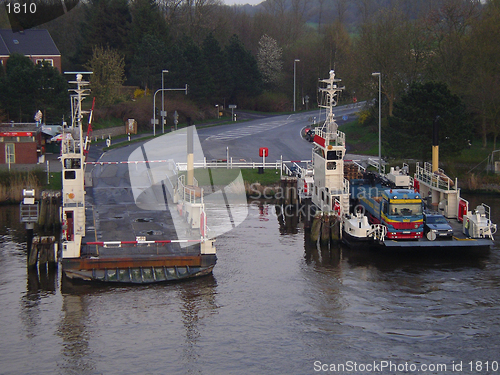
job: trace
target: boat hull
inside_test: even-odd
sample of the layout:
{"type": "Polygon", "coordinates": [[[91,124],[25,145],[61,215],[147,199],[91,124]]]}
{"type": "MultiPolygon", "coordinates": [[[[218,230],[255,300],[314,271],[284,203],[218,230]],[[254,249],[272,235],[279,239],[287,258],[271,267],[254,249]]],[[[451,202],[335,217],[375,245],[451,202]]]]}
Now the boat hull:
{"type": "Polygon", "coordinates": [[[450,240],[442,240],[430,241],[425,238],[417,240],[394,240],[376,241],[370,238],[365,240],[343,233],[343,242],[350,247],[366,247],[393,250],[399,250],[403,251],[432,249],[439,250],[450,250],[469,249],[473,248],[480,249],[489,249],[494,244],[492,239],[459,239],[455,238],[450,240]]]}
{"type": "Polygon", "coordinates": [[[362,237],[354,236],[349,233],[343,230],[342,235],[342,241],[346,244],[351,247],[364,246],[371,246],[375,244],[375,242],[372,237],[362,237]]]}
{"type": "Polygon", "coordinates": [[[217,260],[216,254],[203,254],[196,256],[141,257],[83,258],[63,259],[62,264],[63,273],[68,278],[73,280],[90,281],[96,281],[110,283],[146,284],[182,280],[211,274],[217,260]]]}

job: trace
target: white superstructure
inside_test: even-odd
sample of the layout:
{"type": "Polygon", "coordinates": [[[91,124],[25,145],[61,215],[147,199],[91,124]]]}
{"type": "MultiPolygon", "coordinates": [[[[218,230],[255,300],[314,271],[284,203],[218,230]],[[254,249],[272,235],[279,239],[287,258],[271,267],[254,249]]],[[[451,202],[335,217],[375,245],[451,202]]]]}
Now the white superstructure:
{"type": "Polygon", "coordinates": [[[319,106],[327,110],[326,119],[323,126],[315,129],[314,144],[312,155],[314,174],[314,187],[312,193],[312,202],[322,211],[336,211],[339,216],[349,213],[349,181],[344,178],[344,157],[346,152],[345,143],[345,134],[339,131],[333,111],[333,108],[337,105],[338,95],[344,88],[338,85],[341,80],[336,78],[332,69],[328,79],[319,80],[320,87],[319,88],[320,99],[319,106]]]}
{"type": "Polygon", "coordinates": [[[61,146],[62,178],[62,221],[63,225],[62,252],[62,258],[78,258],[80,254],[82,238],[85,234],[85,201],[84,178],[84,149],[82,131],[82,125],[83,113],[81,105],[84,98],[90,91],[87,87],[89,82],[83,80],[83,73],[76,73],[76,80],[68,82],[76,86],[76,88],[70,90],[75,93],[71,95],[72,111],[72,121],[70,126],[63,130],[63,134],[61,146]]]}

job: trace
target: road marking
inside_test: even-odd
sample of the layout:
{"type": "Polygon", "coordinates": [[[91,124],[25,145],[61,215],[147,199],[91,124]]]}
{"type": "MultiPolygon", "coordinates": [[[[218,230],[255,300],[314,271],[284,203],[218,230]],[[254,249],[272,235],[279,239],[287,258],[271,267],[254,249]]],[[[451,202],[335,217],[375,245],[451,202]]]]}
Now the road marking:
{"type": "Polygon", "coordinates": [[[206,138],[206,140],[220,140],[237,139],[256,134],[289,124],[291,122],[287,120],[276,120],[274,121],[270,121],[266,123],[259,125],[254,125],[248,126],[238,129],[234,129],[223,132],[216,135],[212,135],[206,138]]]}

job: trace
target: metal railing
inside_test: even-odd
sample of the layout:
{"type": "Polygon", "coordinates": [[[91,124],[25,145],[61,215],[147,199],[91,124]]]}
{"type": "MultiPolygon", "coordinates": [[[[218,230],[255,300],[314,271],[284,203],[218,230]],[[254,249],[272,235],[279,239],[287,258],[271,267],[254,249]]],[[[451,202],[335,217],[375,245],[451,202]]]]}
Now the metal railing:
{"type": "MultiPolygon", "coordinates": [[[[212,161],[194,162],[193,165],[194,168],[220,168],[233,169],[237,168],[242,169],[256,169],[260,167],[266,168],[277,169],[281,169],[281,161],[271,162],[253,162],[239,161],[235,162],[231,157],[229,160],[219,161],[212,161]]],[[[180,171],[184,171],[187,170],[187,163],[177,163],[177,166],[180,171]]]]}
{"type": "Polygon", "coordinates": [[[315,128],[315,134],[325,139],[326,142],[328,142],[327,146],[330,145],[337,146],[341,146],[345,144],[345,133],[338,131],[335,133],[327,132],[319,128],[315,128]],[[332,141],[334,141],[334,144],[332,144],[332,141]]]}
{"type": "Polygon", "coordinates": [[[439,169],[435,172],[432,171],[432,164],[425,162],[424,167],[420,167],[417,162],[416,168],[416,172],[415,177],[418,181],[423,182],[435,188],[448,191],[457,190],[457,178],[454,183],[454,181],[446,175],[442,169],[439,169]]]}
{"type": "MultiPolygon", "coordinates": [[[[379,165],[379,161],[371,158],[368,158],[368,165],[373,167],[377,169],[378,171],[379,165]]],[[[385,174],[385,164],[382,164],[380,167],[380,169],[381,173],[385,174]]]]}
{"type": "Polygon", "coordinates": [[[193,186],[185,186],[185,175],[181,175],[178,179],[178,189],[180,197],[182,201],[187,202],[191,204],[198,203],[204,204],[203,197],[204,193],[203,189],[198,187],[198,181],[193,177],[193,186]],[[199,194],[199,197],[196,195],[199,194]]]}

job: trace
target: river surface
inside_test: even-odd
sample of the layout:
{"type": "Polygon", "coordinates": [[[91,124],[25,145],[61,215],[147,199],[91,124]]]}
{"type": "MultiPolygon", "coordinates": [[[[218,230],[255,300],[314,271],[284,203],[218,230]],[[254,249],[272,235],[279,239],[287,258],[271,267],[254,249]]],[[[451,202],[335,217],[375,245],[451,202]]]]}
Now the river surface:
{"type": "MultiPolygon", "coordinates": [[[[463,251],[450,253],[390,254],[344,248],[322,249],[305,242],[302,228],[292,229],[280,225],[274,206],[251,204],[248,217],[239,227],[217,238],[218,262],[212,276],[180,283],[142,286],[69,285],[58,272],[54,275],[28,275],[26,269],[26,250],[23,226],[18,224],[18,207],[0,207],[0,374],[264,374],[371,373],[500,374],[500,241],[489,251],[463,251]]],[[[491,205],[494,221],[500,224],[500,198],[488,196],[479,198],[468,197],[474,206],[482,200],[491,205]]]]}

